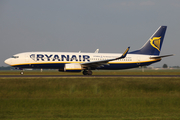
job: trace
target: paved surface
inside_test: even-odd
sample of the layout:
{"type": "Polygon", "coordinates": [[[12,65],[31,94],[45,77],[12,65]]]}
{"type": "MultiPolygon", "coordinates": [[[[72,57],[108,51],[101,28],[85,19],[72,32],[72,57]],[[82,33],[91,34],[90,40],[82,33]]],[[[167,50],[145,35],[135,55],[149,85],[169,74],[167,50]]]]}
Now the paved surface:
{"type": "Polygon", "coordinates": [[[18,77],[23,78],[34,77],[39,78],[37,77],[42,77],[46,78],[51,77],[66,78],[66,77],[68,78],[72,78],[76,77],[81,78],[81,77],[85,78],[92,77],[96,78],[111,77],[130,77],[128,78],[133,77],[147,77],[151,78],[156,77],[160,78],[165,77],[176,77],[180,78],[180,75],[89,75],[91,76],[87,75],[86,76],[84,75],[0,75],[0,78],[7,77],[18,77]]]}

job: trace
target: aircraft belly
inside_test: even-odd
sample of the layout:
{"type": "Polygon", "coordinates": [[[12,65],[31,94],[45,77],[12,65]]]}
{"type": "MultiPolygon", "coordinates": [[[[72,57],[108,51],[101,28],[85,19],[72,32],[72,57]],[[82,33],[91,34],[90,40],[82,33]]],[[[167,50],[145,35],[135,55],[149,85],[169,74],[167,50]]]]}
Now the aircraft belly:
{"type": "Polygon", "coordinates": [[[18,65],[12,67],[26,68],[38,68],[51,69],[57,69],[64,68],[64,63],[58,64],[59,63],[54,64],[50,63],[52,64],[32,64],[18,65]]]}
{"type": "Polygon", "coordinates": [[[140,62],[136,63],[122,63],[112,64],[106,65],[103,67],[96,68],[98,69],[102,69],[107,70],[105,69],[112,70],[124,69],[135,68],[141,66],[147,66],[153,63],[157,62],[159,61],[153,61],[149,62],[144,62],[138,63],[140,62]]]}

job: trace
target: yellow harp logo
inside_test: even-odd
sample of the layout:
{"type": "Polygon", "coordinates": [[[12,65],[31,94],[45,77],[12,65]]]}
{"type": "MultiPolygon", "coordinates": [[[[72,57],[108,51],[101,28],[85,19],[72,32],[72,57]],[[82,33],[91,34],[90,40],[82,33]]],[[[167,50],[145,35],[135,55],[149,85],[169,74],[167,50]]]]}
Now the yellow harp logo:
{"type": "Polygon", "coordinates": [[[160,51],[160,44],[161,40],[159,39],[162,37],[152,37],[154,38],[150,39],[150,44],[159,51],[160,51]]]}

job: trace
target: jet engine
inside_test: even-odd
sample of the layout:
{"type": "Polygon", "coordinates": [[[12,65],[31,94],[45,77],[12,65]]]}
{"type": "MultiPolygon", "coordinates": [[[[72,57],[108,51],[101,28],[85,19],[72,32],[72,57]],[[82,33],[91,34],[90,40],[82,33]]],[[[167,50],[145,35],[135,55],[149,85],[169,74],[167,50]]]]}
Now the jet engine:
{"type": "Polygon", "coordinates": [[[80,64],[70,63],[69,64],[65,64],[64,69],[65,70],[60,70],[59,68],[59,71],[70,72],[81,72],[82,68],[80,64]]]}

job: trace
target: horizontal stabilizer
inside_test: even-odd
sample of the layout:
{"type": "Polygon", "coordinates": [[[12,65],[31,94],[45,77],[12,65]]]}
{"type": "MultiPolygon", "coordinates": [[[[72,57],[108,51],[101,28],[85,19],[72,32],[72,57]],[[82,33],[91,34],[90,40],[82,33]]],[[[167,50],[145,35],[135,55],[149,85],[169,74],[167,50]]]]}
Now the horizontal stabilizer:
{"type": "Polygon", "coordinates": [[[174,54],[169,54],[171,55],[166,55],[154,57],[150,57],[150,59],[159,59],[165,57],[174,56],[174,54]]]}

